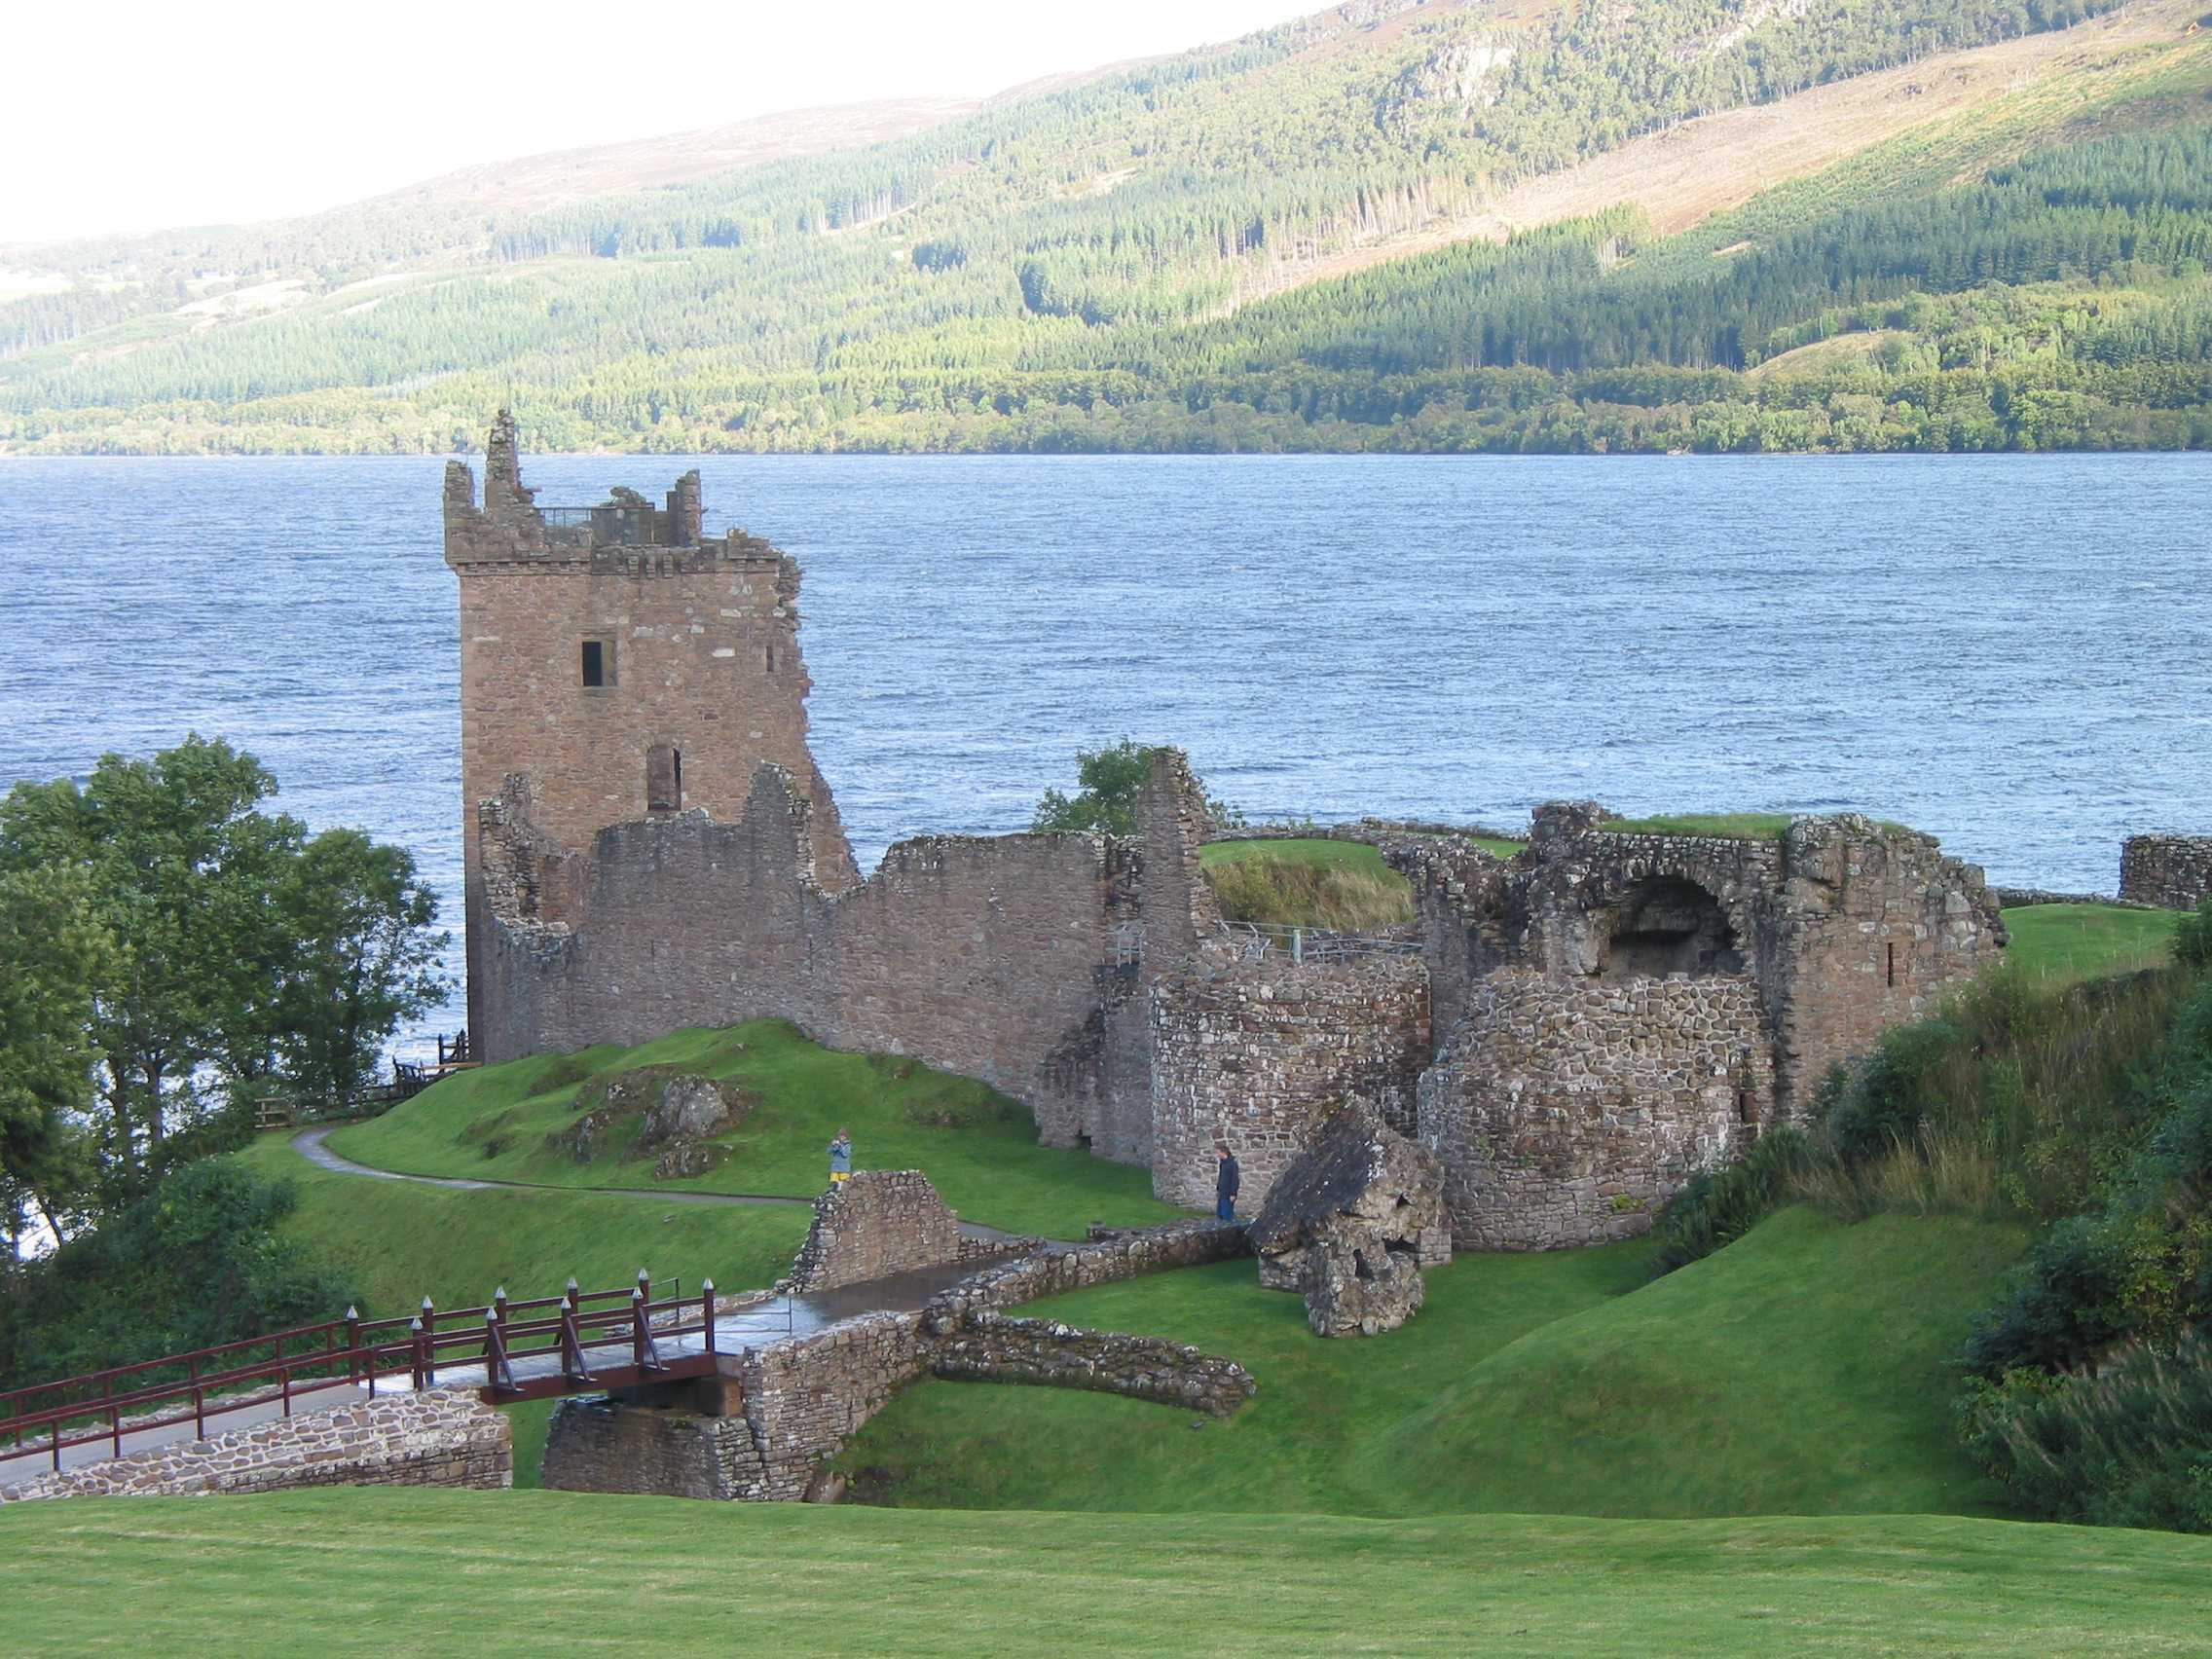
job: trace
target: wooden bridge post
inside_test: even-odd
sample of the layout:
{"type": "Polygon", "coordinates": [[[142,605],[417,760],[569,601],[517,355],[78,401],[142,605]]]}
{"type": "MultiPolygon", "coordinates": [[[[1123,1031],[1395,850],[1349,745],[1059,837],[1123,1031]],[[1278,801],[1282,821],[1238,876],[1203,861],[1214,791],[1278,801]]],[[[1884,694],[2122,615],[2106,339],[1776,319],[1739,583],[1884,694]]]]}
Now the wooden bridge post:
{"type": "Polygon", "coordinates": [[[428,1339],[422,1318],[418,1316],[410,1320],[412,1351],[411,1355],[414,1385],[419,1390],[428,1387],[429,1364],[428,1339]]]}
{"type": "Polygon", "coordinates": [[[715,1326],[715,1287],[711,1277],[703,1280],[701,1294],[704,1351],[712,1355],[716,1350],[715,1326]]]}
{"type": "MultiPolygon", "coordinates": [[[[359,1355],[360,1340],[360,1318],[356,1308],[350,1304],[345,1317],[346,1345],[348,1351],[348,1381],[357,1382],[362,1369],[359,1355]]],[[[371,1367],[373,1388],[373,1363],[371,1367]]]]}

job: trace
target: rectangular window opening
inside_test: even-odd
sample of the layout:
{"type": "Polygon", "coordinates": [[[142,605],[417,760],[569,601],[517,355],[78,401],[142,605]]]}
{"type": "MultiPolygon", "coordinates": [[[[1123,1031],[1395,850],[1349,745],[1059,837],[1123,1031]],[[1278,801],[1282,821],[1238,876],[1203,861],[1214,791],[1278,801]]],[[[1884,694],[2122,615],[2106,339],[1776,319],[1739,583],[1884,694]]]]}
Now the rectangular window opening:
{"type": "Polygon", "coordinates": [[[669,745],[654,745],[646,753],[646,779],[647,808],[649,812],[679,812],[682,808],[682,767],[680,751],[669,745]]]}
{"type": "Polygon", "coordinates": [[[1886,977],[1888,985],[1893,987],[1898,983],[1897,969],[1897,945],[1892,941],[1886,945],[1886,977]]]}
{"type": "Polygon", "coordinates": [[[585,688],[603,688],[612,683],[610,653],[605,642],[597,640],[586,640],[581,643],[580,658],[581,683],[585,688]]]}

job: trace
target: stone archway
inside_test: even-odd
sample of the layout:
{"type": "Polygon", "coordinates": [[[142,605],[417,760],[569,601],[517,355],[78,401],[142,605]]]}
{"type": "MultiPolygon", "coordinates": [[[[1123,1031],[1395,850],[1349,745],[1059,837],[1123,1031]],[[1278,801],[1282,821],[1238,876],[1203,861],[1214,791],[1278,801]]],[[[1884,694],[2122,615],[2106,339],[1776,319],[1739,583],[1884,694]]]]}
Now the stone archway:
{"type": "Polygon", "coordinates": [[[1641,878],[1618,901],[1591,916],[1597,977],[1613,983],[1639,977],[1665,979],[1677,975],[1699,977],[1747,972],[1733,924],[1716,898],[1701,885],[1682,876],[1660,874],[1641,878]]]}

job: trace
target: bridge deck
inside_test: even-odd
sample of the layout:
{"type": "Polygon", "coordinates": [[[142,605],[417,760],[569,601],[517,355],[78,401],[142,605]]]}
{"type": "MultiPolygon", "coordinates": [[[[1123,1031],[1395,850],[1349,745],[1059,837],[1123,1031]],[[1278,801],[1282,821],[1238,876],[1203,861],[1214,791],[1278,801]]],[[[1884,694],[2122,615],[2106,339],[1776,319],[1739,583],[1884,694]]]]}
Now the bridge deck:
{"type": "MultiPolygon", "coordinates": [[[[513,1352],[495,1381],[481,1352],[438,1358],[419,1372],[423,1386],[477,1388],[489,1404],[505,1404],[732,1371],[744,1351],[812,1332],[868,1311],[917,1311],[935,1294],[981,1265],[967,1261],[804,1297],[779,1297],[716,1309],[711,1339],[693,1312],[691,1329],[662,1314],[654,1319],[651,1363],[641,1371],[631,1330],[586,1341],[580,1346],[581,1371],[559,1351],[513,1352]]],[[[244,1429],[284,1417],[322,1412],[412,1390],[419,1382],[403,1371],[365,1382],[317,1379],[291,1382],[288,1401],[281,1388],[265,1386],[207,1396],[197,1417],[133,1430],[125,1417],[120,1441],[121,1456],[244,1429]]],[[[116,1439],[103,1431],[96,1439],[60,1447],[58,1460],[51,1443],[0,1448],[0,1485],[111,1459],[118,1455],[116,1439]]]]}

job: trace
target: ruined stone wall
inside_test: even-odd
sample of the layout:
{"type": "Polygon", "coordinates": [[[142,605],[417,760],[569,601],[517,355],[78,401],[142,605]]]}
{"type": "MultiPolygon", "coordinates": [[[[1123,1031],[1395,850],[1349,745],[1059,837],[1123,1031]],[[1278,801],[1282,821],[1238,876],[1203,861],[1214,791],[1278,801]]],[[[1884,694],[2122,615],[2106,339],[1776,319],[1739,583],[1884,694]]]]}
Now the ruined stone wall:
{"type": "Polygon", "coordinates": [[[819,1466],[925,1367],[918,1313],[876,1312],[842,1321],[818,1332],[747,1350],[737,1363],[738,1412],[719,1418],[661,1411],[602,1399],[564,1401],[549,1429],[544,1467],[545,1486],[558,1490],[695,1496],[744,1501],[795,1501],[806,1495],[819,1466]]]}
{"type": "Polygon", "coordinates": [[[1778,1044],[1777,1078],[1783,1110],[1801,1114],[1831,1065],[1872,1050],[1886,1030],[1936,1014],[1943,999],[1999,961],[2009,937],[1979,868],[1945,857],[1934,837],[1849,814],[1796,820],[1782,843],[1782,885],[1766,902],[1769,945],[1759,974],[1770,998],[1769,1018],[1778,1044]]]}
{"type": "Polygon", "coordinates": [[[1012,1318],[988,1312],[972,1316],[961,1328],[928,1343],[929,1373],[941,1380],[1072,1388],[1112,1393],[1218,1417],[1230,1416],[1258,1390],[1250,1376],[1235,1361],[1184,1345],[1124,1333],[1088,1330],[1049,1320],[1012,1318]]]}
{"type": "Polygon", "coordinates": [[[1251,1254],[1245,1223],[1194,1218],[1139,1229],[1094,1228],[1088,1242],[1071,1248],[1041,1252],[972,1274],[933,1297],[924,1311],[924,1329],[933,1336],[950,1333],[977,1314],[1106,1283],[1251,1254]]]}
{"type": "Polygon", "coordinates": [[[784,1289],[799,1295],[830,1290],[957,1261],[962,1253],[957,1217],[920,1171],[859,1171],[816,1198],[812,1224],[784,1289]]]}
{"type": "Polygon", "coordinates": [[[1419,1132],[1442,1159],[1454,1246],[1459,1249],[1551,1248],[1630,1235],[1648,1228],[1654,1210],[1697,1170],[1722,1161],[1756,1131],[1774,1096],[1771,1052],[1754,982],[1742,975],[1576,984],[1523,968],[1494,973],[1479,987],[1465,1016],[1419,1086],[1419,1132]]]}
{"type": "Polygon", "coordinates": [[[2120,899],[2174,909],[2194,909],[2212,889],[2212,837],[2163,834],[2130,836],[2123,841],[2119,894],[2120,899]]]}
{"type": "MultiPolygon", "coordinates": [[[[797,646],[799,568],[788,555],[737,530],[718,540],[700,537],[697,474],[679,481],[666,513],[616,510],[598,531],[548,528],[519,475],[512,424],[502,420],[488,447],[484,499],[478,507],[467,466],[449,465],[445,502],[447,560],[460,578],[462,785],[468,816],[514,778],[528,778],[534,827],[551,845],[580,851],[603,827],[699,806],[721,818],[736,818],[763,762],[782,767],[810,808],[808,865],[822,888],[840,891],[857,877],[851,853],[806,742],[808,678],[797,646]],[[585,645],[597,648],[599,684],[586,684],[585,645]]],[[[487,960],[480,948],[489,903],[476,834],[465,836],[472,1018],[479,1011],[487,960]]]]}
{"type": "Polygon", "coordinates": [[[1080,1146],[1131,1163],[1152,1161],[1150,1017],[1154,983],[1187,961],[1210,916],[1210,896],[1195,869],[1194,786],[1179,756],[1164,756],[1145,797],[1146,833],[1133,843],[1086,834],[920,838],[894,846],[870,877],[841,894],[826,894],[810,879],[807,804],[781,771],[763,766],[738,823],[696,812],[609,826],[582,856],[565,853],[534,825],[529,789],[508,785],[480,814],[483,869],[500,872],[475,958],[476,1026],[487,1058],[649,1040],[681,1026],[786,1016],[832,1047],[906,1053],[940,1068],[980,1078],[1032,1107],[1046,1144],[1080,1146]],[[538,897],[550,891],[571,896],[558,918],[538,897]]]}
{"type": "Polygon", "coordinates": [[[426,1486],[502,1490],[512,1483],[511,1419],[483,1404],[471,1390],[440,1389],[374,1399],[276,1419],[198,1440],[187,1440],[0,1486],[0,1502],[69,1496],[244,1493],[327,1486],[426,1486]]]}
{"type": "Polygon", "coordinates": [[[1156,985],[1151,1006],[1155,1192],[1166,1201],[1198,1207],[1213,1204],[1217,1142],[1230,1144],[1241,1166],[1240,1207],[1252,1211],[1263,1202],[1270,1184],[1297,1154],[1323,1110],[1349,1093],[1377,1102],[1386,1117],[1411,1126],[1414,1084],[1431,1050],[1426,968],[1415,955],[1388,955],[1360,961],[1298,964],[1273,959],[1193,969],[1156,985]]]}

